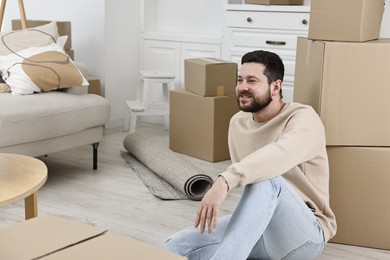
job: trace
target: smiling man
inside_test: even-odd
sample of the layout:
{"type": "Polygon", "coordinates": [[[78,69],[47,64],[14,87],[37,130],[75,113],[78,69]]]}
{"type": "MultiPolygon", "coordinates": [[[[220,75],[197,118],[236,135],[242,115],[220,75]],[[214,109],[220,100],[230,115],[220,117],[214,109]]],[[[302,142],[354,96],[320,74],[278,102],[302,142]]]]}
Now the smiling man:
{"type": "Polygon", "coordinates": [[[285,66],[279,56],[274,53],[265,51],[253,51],[242,56],[242,66],[239,72],[236,89],[237,101],[241,110],[231,118],[229,129],[229,147],[232,163],[225,171],[221,173],[210,190],[204,196],[196,214],[194,228],[185,229],[171,236],[164,245],[169,250],[192,259],[218,259],[222,260],[259,259],[314,259],[320,255],[326,243],[336,233],[336,224],[335,217],[330,207],[328,190],[329,174],[324,128],[319,117],[311,107],[293,102],[286,104],[282,99],[282,86],[285,66]],[[219,210],[229,191],[240,186],[245,186],[239,203],[233,214],[218,218],[219,210]]]}

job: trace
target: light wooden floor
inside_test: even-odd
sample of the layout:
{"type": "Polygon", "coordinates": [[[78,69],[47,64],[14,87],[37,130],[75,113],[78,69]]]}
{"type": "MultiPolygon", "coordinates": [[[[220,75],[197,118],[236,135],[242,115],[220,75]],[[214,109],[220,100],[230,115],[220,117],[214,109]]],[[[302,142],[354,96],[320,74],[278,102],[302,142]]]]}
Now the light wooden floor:
{"type": "MultiPolygon", "coordinates": [[[[52,215],[96,225],[117,233],[124,234],[155,245],[161,245],[169,235],[188,226],[192,226],[198,202],[185,200],[179,201],[163,201],[151,195],[144,185],[130,169],[120,155],[120,150],[123,150],[123,140],[127,134],[119,129],[107,130],[103,141],[99,147],[99,167],[97,171],[92,171],[92,149],[90,145],[40,158],[47,164],[49,171],[48,180],[38,193],[39,215],[52,215]]],[[[390,251],[377,250],[329,243],[319,260],[336,259],[390,259],[390,251]]],[[[24,213],[24,205],[22,201],[0,209],[0,227],[23,221],[24,213]]],[[[200,169],[216,175],[229,165],[229,161],[211,163],[182,155],[179,155],[197,165],[200,169]]],[[[168,145],[168,133],[161,125],[139,124],[137,130],[154,136],[159,141],[168,145]]],[[[221,214],[228,214],[233,210],[240,196],[241,189],[236,189],[231,192],[223,205],[221,214]]]]}

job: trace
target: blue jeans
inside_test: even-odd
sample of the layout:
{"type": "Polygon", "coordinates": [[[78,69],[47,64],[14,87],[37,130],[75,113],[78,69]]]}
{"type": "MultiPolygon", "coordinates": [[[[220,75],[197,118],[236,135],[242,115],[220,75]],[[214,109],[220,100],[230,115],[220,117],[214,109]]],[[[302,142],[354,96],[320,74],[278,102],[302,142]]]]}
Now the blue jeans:
{"type": "Polygon", "coordinates": [[[312,211],[286,181],[283,177],[279,176],[259,183],[246,185],[239,203],[233,214],[219,218],[216,227],[211,234],[207,233],[201,234],[198,229],[188,228],[172,235],[166,242],[164,246],[167,250],[185,256],[190,260],[195,259],[216,260],[267,259],[295,259],[299,260],[314,259],[321,254],[325,244],[322,228],[316,219],[312,211]]]}

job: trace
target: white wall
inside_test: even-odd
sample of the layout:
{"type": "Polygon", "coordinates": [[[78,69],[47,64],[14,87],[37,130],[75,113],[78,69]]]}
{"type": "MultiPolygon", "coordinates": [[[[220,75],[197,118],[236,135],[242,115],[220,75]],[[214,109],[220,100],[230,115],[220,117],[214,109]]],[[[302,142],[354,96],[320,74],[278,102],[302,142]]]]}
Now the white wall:
{"type": "Polygon", "coordinates": [[[381,32],[380,37],[383,38],[390,38],[390,0],[385,0],[385,9],[382,22],[381,32]]]}
{"type": "Polygon", "coordinates": [[[124,113],[124,100],[135,99],[137,85],[139,81],[138,73],[139,69],[139,30],[140,26],[139,1],[129,0],[108,0],[106,3],[106,87],[105,97],[111,102],[111,116],[110,121],[107,125],[108,128],[122,126],[124,113]]]}
{"type": "MultiPolygon", "coordinates": [[[[138,36],[140,24],[138,0],[69,0],[65,1],[55,0],[24,0],[27,19],[67,20],[72,22],[72,40],[76,60],[87,64],[91,73],[100,77],[106,98],[111,102],[112,110],[108,127],[114,127],[121,126],[123,122],[124,100],[135,98],[135,90],[138,83],[139,57],[139,47],[138,36]]],[[[173,31],[182,31],[201,32],[203,27],[206,32],[218,31],[223,24],[223,15],[222,4],[224,0],[196,0],[151,0],[164,10],[158,18],[159,24],[156,26],[173,31]],[[207,9],[202,8],[207,5],[207,9]],[[173,15],[167,17],[169,13],[173,15]]],[[[10,23],[11,19],[20,19],[17,1],[7,1],[2,31],[7,31],[11,28],[10,23]]],[[[386,6],[382,24],[381,38],[390,38],[390,0],[385,0],[386,6]]]]}
{"type": "Polygon", "coordinates": [[[187,33],[206,34],[213,33],[222,31],[224,24],[224,13],[223,8],[225,0],[171,0],[167,1],[155,0],[145,0],[146,4],[145,5],[145,30],[157,30],[167,32],[176,32],[187,33]]]}

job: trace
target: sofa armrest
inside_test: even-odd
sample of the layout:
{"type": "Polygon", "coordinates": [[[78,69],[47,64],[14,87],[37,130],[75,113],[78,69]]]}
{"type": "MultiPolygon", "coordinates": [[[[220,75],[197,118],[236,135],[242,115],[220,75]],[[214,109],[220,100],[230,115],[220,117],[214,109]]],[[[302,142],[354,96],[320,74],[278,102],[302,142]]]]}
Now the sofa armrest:
{"type": "MultiPolygon", "coordinates": [[[[61,91],[71,94],[87,94],[88,92],[88,86],[74,86],[76,87],[72,87],[64,89],[61,91]]],[[[74,61],[74,63],[82,74],[84,78],[88,80],[89,71],[88,70],[87,66],[84,64],[83,63],[74,61]]]]}

